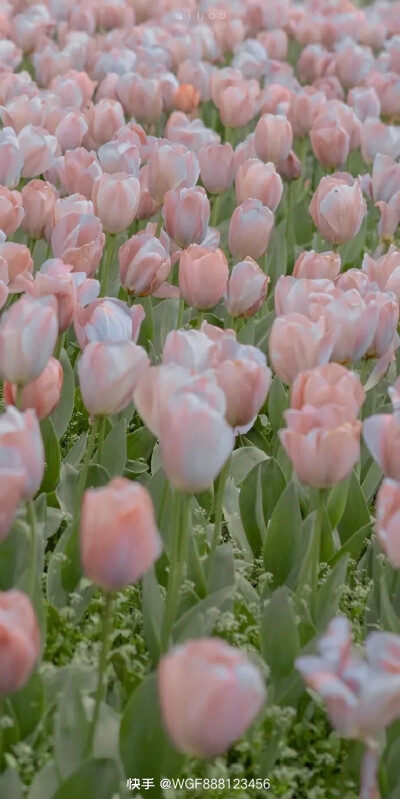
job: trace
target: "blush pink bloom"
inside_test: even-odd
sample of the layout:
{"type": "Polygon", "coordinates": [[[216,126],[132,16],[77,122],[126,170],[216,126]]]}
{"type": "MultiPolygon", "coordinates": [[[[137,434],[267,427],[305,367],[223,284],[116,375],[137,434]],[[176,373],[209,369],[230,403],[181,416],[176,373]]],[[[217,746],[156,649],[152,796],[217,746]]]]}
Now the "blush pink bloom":
{"type": "Polygon", "coordinates": [[[302,166],[301,162],[299,158],[293,150],[291,150],[288,156],[285,160],[278,163],[276,168],[278,173],[284,178],[290,181],[295,180],[301,176],[302,172],[302,166]]]}
{"type": "Polygon", "coordinates": [[[374,202],[382,201],[388,203],[394,195],[400,191],[400,164],[388,155],[377,154],[373,162],[371,186],[371,195],[374,202]]]}
{"type": "Polygon", "coordinates": [[[23,491],[25,483],[25,471],[19,450],[11,447],[2,446],[0,458],[0,542],[4,540],[10,532],[17,509],[23,497],[23,491]]]}
{"type": "Polygon", "coordinates": [[[0,229],[4,232],[6,236],[10,236],[19,228],[24,217],[24,209],[22,205],[22,201],[21,194],[17,191],[12,191],[5,186],[0,186],[0,229]]]}
{"type": "Polygon", "coordinates": [[[257,313],[261,307],[266,297],[268,288],[269,278],[254,260],[248,257],[234,266],[228,282],[224,297],[226,308],[230,316],[234,318],[241,317],[249,317],[257,313]]]}
{"type": "Polygon", "coordinates": [[[276,171],[275,166],[271,163],[265,164],[258,159],[249,159],[239,166],[236,176],[235,183],[236,200],[239,205],[247,199],[251,198],[258,199],[267,207],[274,212],[278,206],[281,200],[283,191],[283,185],[282,180],[276,171]]]}
{"type": "Polygon", "coordinates": [[[274,225],[274,213],[268,208],[258,199],[247,199],[240,205],[236,207],[231,217],[228,234],[228,245],[232,255],[236,258],[243,259],[249,256],[254,259],[258,258],[266,251],[274,225]]]}
{"type": "Polygon", "coordinates": [[[119,78],[116,85],[116,93],[125,111],[129,116],[148,123],[155,122],[161,115],[163,103],[161,84],[159,80],[155,79],[147,79],[136,73],[127,73],[119,78]]]}
{"type": "Polygon", "coordinates": [[[376,507],[376,531],[379,542],[393,567],[396,569],[400,569],[400,483],[391,479],[385,479],[381,485],[377,496],[376,507]]]}
{"type": "Polygon", "coordinates": [[[258,348],[248,345],[242,345],[233,338],[224,337],[217,345],[214,358],[214,367],[213,371],[217,383],[224,392],[227,404],[225,418],[232,427],[242,427],[253,423],[266,399],[272,378],[271,370],[267,367],[266,356],[258,348]]]}
{"type": "Polygon", "coordinates": [[[93,152],[89,152],[84,148],[79,148],[67,152],[59,161],[57,166],[60,179],[63,186],[69,195],[80,194],[90,201],[92,194],[95,179],[103,173],[99,162],[96,156],[93,152]]]}
{"type": "Polygon", "coordinates": [[[331,358],[341,363],[356,362],[366,354],[373,342],[379,319],[379,306],[375,294],[364,299],[356,289],[352,289],[335,298],[322,308],[315,307],[315,316],[322,312],[334,326],[337,332],[336,339],[331,358]]]}
{"type": "Polygon", "coordinates": [[[24,157],[19,145],[19,141],[11,127],[4,127],[0,132],[0,185],[6,186],[11,189],[15,188],[19,182],[24,161],[24,157]]]}
{"type": "Polygon", "coordinates": [[[140,378],[134,392],[134,402],[140,417],[155,436],[159,438],[161,426],[161,419],[164,405],[175,392],[191,381],[192,377],[187,369],[174,363],[169,363],[149,367],[140,378]]]}
{"type": "Polygon", "coordinates": [[[232,184],[235,172],[234,154],[231,143],[227,142],[223,144],[209,144],[200,148],[197,155],[200,167],[200,174],[202,182],[209,193],[214,194],[219,194],[228,189],[232,184]]]}
{"type": "Polygon", "coordinates": [[[105,591],[119,591],[138,581],[159,557],[162,551],[162,542],[156,523],[152,499],[147,490],[139,484],[122,477],[116,477],[105,487],[86,490],[83,499],[80,526],[80,546],[82,567],[86,576],[105,591]]]}
{"type": "Polygon", "coordinates": [[[52,184],[43,180],[35,179],[24,186],[21,193],[23,206],[25,214],[23,220],[22,227],[32,238],[37,239],[42,238],[46,229],[51,226],[54,213],[55,205],[58,193],[52,184]]]}
{"type": "Polygon", "coordinates": [[[26,684],[38,661],[40,650],[40,632],[34,609],[28,595],[16,589],[0,593],[0,659],[1,663],[0,672],[0,695],[4,696],[20,690],[26,684]]]}
{"type": "Polygon", "coordinates": [[[329,252],[318,253],[313,250],[303,252],[298,256],[293,269],[293,277],[299,278],[316,279],[324,279],[332,281],[339,275],[341,267],[341,258],[339,253],[329,252]]]}
{"type": "Polygon", "coordinates": [[[141,159],[137,145],[126,141],[121,141],[116,139],[103,144],[98,151],[98,156],[102,169],[106,172],[110,174],[118,172],[124,172],[138,178],[141,159]]]}
{"type": "Polygon", "coordinates": [[[212,308],[220,302],[226,289],[229,273],[227,261],[222,249],[212,250],[193,244],[181,253],[179,265],[179,286],[180,294],[188,305],[204,310],[212,308]]]}
{"type": "Polygon", "coordinates": [[[135,217],[138,206],[140,193],[140,184],[138,179],[127,174],[118,172],[111,174],[104,174],[97,178],[93,186],[92,197],[95,213],[99,218],[106,232],[114,234],[126,230],[132,223],[135,217]]]}
{"type": "Polygon", "coordinates": [[[362,422],[350,418],[347,408],[328,403],[322,407],[305,406],[300,410],[290,410],[285,412],[286,429],[279,431],[279,438],[301,482],[317,488],[325,488],[340,482],[348,477],[360,457],[360,437],[362,422]]]}
{"type": "Polygon", "coordinates": [[[389,349],[395,339],[398,347],[397,331],[397,327],[399,319],[399,304],[397,299],[394,294],[383,292],[374,292],[365,296],[365,302],[375,304],[378,309],[378,316],[373,339],[367,351],[367,356],[378,358],[384,355],[389,349]]]}
{"type": "Polygon", "coordinates": [[[381,291],[390,291],[394,293],[399,301],[400,299],[400,253],[393,244],[391,245],[387,253],[376,259],[372,258],[368,253],[365,254],[362,264],[362,273],[366,275],[371,282],[375,282],[381,291]]]}
{"type": "Polygon", "coordinates": [[[118,254],[119,264],[119,273],[122,286],[130,293],[137,296],[146,296],[157,291],[167,278],[171,267],[169,255],[160,240],[149,233],[144,231],[132,237],[120,247],[118,254]]]}
{"type": "Polygon", "coordinates": [[[258,157],[265,163],[270,162],[277,164],[285,160],[288,156],[292,148],[293,140],[293,132],[290,123],[286,117],[281,115],[264,114],[260,119],[255,128],[255,149],[258,157]]]}
{"type": "Polygon", "coordinates": [[[211,486],[232,452],[234,445],[234,432],[225,419],[226,403],[224,393],[216,387],[215,391],[220,392],[218,409],[203,395],[183,388],[172,395],[163,406],[160,423],[160,448],[162,463],[167,477],[175,488],[188,493],[198,493],[206,490],[211,486]]]}
{"type": "MultiPolygon", "coordinates": [[[[317,280],[304,278],[296,278],[292,276],[281,276],[278,280],[275,289],[274,299],[276,315],[283,316],[293,313],[298,313],[309,316],[314,303],[320,304],[326,305],[336,294],[334,285],[331,281],[324,279],[317,280]]],[[[315,317],[318,318],[319,314],[315,313],[315,317]]]]}
{"type": "MultiPolygon", "coordinates": [[[[29,408],[34,409],[39,420],[40,420],[51,414],[58,404],[60,399],[63,381],[63,370],[59,361],[51,357],[41,374],[32,382],[25,385],[21,393],[20,400],[20,408],[23,412],[29,408]]],[[[6,405],[15,405],[16,401],[18,388],[17,383],[4,382],[3,392],[4,400],[6,405]]]]}
{"type": "Polygon", "coordinates": [[[23,166],[21,172],[22,178],[35,178],[47,171],[55,164],[58,151],[58,142],[55,136],[50,135],[44,128],[31,125],[27,125],[21,131],[18,136],[19,148],[24,160],[23,166]]]}
{"type": "Polygon", "coordinates": [[[369,417],[364,421],[363,434],[365,442],[373,458],[379,465],[385,476],[400,482],[400,421],[396,415],[386,414],[378,414],[369,417]]]}
{"type": "Polygon", "coordinates": [[[381,112],[381,105],[378,95],[373,87],[365,87],[358,86],[349,91],[347,100],[349,105],[353,108],[358,118],[363,122],[368,118],[372,118],[379,119],[381,112]]]}
{"type": "Polygon", "coordinates": [[[88,127],[88,131],[85,138],[85,144],[91,149],[96,149],[112,139],[114,134],[124,125],[125,121],[124,112],[121,104],[117,101],[110,99],[102,99],[95,104],[90,101],[85,108],[85,117],[88,127]]]}
{"type": "Polygon", "coordinates": [[[165,195],[162,213],[166,231],[177,246],[184,248],[192,244],[200,244],[205,238],[210,218],[210,204],[205,189],[200,187],[167,191],[165,195]]]}
{"type": "Polygon", "coordinates": [[[212,367],[212,356],[215,350],[214,341],[202,330],[200,331],[191,329],[187,330],[179,329],[181,330],[171,331],[167,334],[164,345],[162,363],[167,364],[173,363],[181,366],[193,374],[196,374],[212,367]]]}
{"type": "Polygon", "coordinates": [[[219,92],[218,105],[221,121],[224,126],[230,128],[238,128],[247,125],[253,118],[257,111],[257,102],[259,91],[258,81],[239,79],[234,84],[221,89],[219,92]]]}
{"type": "Polygon", "coordinates": [[[86,308],[77,307],[74,321],[76,334],[79,345],[82,349],[89,343],[100,341],[132,341],[136,342],[138,338],[141,324],[145,316],[144,308],[138,304],[130,307],[122,301],[112,297],[108,298],[99,298],[90,303],[86,308]]]}
{"type": "Polygon", "coordinates": [[[65,331],[72,322],[74,317],[75,308],[77,301],[77,289],[71,272],[72,268],[56,258],[45,262],[40,269],[36,272],[34,280],[26,290],[34,297],[38,298],[46,296],[54,296],[57,302],[59,332],[65,331]]]}
{"type": "Polygon", "coordinates": [[[363,219],[367,212],[367,207],[358,180],[354,181],[354,185],[350,185],[342,179],[334,176],[327,176],[322,178],[310,204],[310,213],[315,224],[320,233],[326,239],[334,244],[339,244],[350,240],[359,232],[363,219]]]}
{"type": "Polygon", "coordinates": [[[51,118],[46,120],[46,127],[57,139],[61,153],[80,147],[84,137],[87,132],[88,128],[83,112],[73,109],[66,113],[62,108],[53,114],[51,118]]]}
{"type": "Polygon", "coordinates": [[[350,139],[348,134],[345,129],[338,124],[329,124],[331,125],[314,127],[311,131],[310,136],[313,152],[316,158],[324,167],[337,168],[343,165],[346,161],[348,157],[350,149],[350,139]]]}
{"type": "Polygon", "coordinates": [[[392,241],[395,235],[400,222],[400,190],[397,193],[393,195],[388,203],[381,201],[376,204],[381,214],[378,229],[379,236],[382,241],[392,241]]]}
{"type": "Polygon", "coordinates": [[[176,144],[163,144],[153,149],[150,155],[149,162],[148,184],[150,193],[154,200],[159,203],[164,202],[164,197],[167,191],[194,187],[199,176],[200,170],[198,159],[194,153],[189,151],[184,145],[176,144]]]}
{"type": "Polygon", "coordinates": [[[200,757],[214,757],[226,751],[237,739],[241,737],[260,711],[266,699],[266,691],[261,674],[246,655],[218,638],[200,639],[184,642],[161,659],[158,669],[158,681],[161,709],[166,728],[175,746],[183,752],[200,757]],[[190,701],[194,694],[200,699],[194,704],[190,701]],[[209,725],[210,713],[214,718],[214,723],[209,725]]]}
{"type": "Polygon", "coordinates": [[[1,451],[5,459],[9,460],[10,466],[18,472],[23,474],[23,481],[20,487],[21,494],[20,499],[32,499],[40,488],[44,474],[45,464],[45,459],[43,443],[40,428],[35,410],[29,409],[22,413],[12,406],[8,406],[5,412],[0,417],[0,439],[1,451]]]}
{"type": "Polygon", "coordinates": [[[313,323],[306,317],[296,312],[283,317],[276,318],[271,329],[269,341],[269,356],[272,367],[277,376],[285,383],[291,384],[300,372],[322,365],[328,362],[331,356],[337,335],[335,328],[328,327],[328,323],[322,316],[318,321],[313,323]]]}
{"type": "Polygon", "coordinates": [[[98,268],[102,257],[105,241],[105,236],[103,232],[100,220],[95,216],[88,214],[71,213],[60,220],[53,229],[51,237],[51,244],[54,256],[73,266],[74,271],[85,272],[88,276],[92,276],[98,268]]]}
{"type": "Polygon", "coordinates": [[[133,398],[133,393],[139,379],[143,373],[148,367],[149,361],[146,351],[131,341],[97,341],[87,344],[78,362],[78,374],[81,393],[84,404],[91,416],[104,416],[116,414],[124,410],[133,398]]]}
{"type": "Polygon", "coordinates": [[[12,242],[0,243],[0,265],[5,265],[8,273],[8,287],[11,292],[19,293],[25,290],[29,285],[34,266],[30,251],[25,245],[12,242]]]}
{"type": "Polygon", "coordinates": [[[358,375],[338,363],[328,363],[322,366],[302,372],[297,376],[291,388],[290,403],[291,408],[295,410],[301,410],[306,406],[312,406],[318,408],[331,404],[339,406],[347,411],[349,421],[356,417],[365,399],[366,395],[358,375]]]}
{"type": "Polygon", "coordinates": [[[294,136],[299,137],[303,137],[311,131],[315,119],[320,113],[322,104],[325,102],[325,95],[321,92],[311,86],[306,86],[297,94],[292,95],[288,117],[291,124],[294,136]]]}
{"type": "Polygon", "coordinates": [[[372,163],[378,154],[387,155],[394,159],[398,158],[400,154],[400,131],[397,126],[388,125],[379,120],[367,118],[364,122],[361,128],[361,150],[363,158],[366,163],[372,163]]]}
{"type": "Polygon", "coordinates": [[[1,317],[0,326],[0,373],[2,378],[21,385],[29,383],[40,375],[51,357],[56,343],[58,332],[58,322],[56,310],[56,302],[53,298],[49,297],[38,300],[26,295],[13,304],[1,317]]]}

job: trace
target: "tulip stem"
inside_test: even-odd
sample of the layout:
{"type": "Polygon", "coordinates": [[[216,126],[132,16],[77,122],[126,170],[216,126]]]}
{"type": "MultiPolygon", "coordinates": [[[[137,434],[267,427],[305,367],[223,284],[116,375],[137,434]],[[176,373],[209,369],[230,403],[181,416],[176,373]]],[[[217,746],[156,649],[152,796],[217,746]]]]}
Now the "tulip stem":
{"type": "Polygon", "coordinates": [[[191,497],[176,491],[173,533],[172,549],[170,557],[170,562],[166,601],[161,638],[161,649],[162,653],[166,652],[168,648],[172,629],[175,621],[178,604],[184,566],[186,560],[187,548],[187,538],[191,497]]]}
{"type": "Polygon", "coordinates": [[[103,297],[108,295],[108,291],[110,272],[111,267],[113,260],[115,248],[116,240],[116,234],[107,234],[107,246],[102,265],[101,274],[101,283],[100,296],[103,297]]]}
{"type": "Polygon", "coordinates": [[[101,460],[105,433],[106,421],[106,416],[101,416],[99,426],[98,432],[97,455],[97,460],[100,464],[101,460]]]}
{"type": "Polygon", "coordinates": [[[86,749],[86,756],[90,755],[93,745],[94,737],[99,719],[101,704],[105,696],[107,684],[106,676],[107,664],[111,646],[112,614],[112,605],[113,601],[112,594],[106,592],[102,620],[101,644],[98,667],[98,679],[93,716],[90,724],[86,749]]]}
{"type": "Polygon", "coordinates": [[[197,321],[197,328],[200,329],[203,323],[204,317],[204,310],[198,310],[197,321]]]}
{"type": "Polygon", "coordinates": [[[180,296],[179,304],[179,308],[177,322],[176,329],[180,329],[183,325],[183,321],[185,305],[184,299],[180,296]]]}
{"type": "Polygon", "coordinates": [[[16,397],[15,402],[15,407],[19,410],[21,410],[22,402],[22,398],[23,386],[21,385],[17,385],[16,397]]]}
{"type": "Polygon", "coordinates": [[[211,226],[216,227],[218,222],[218,215],[220,200],[220,194],[217,194],[214,199],[213,204],[211,216],[210,223],[211,226]]]}
{"type": "Polygon", "coordinates": [[[31,534],[30,541],[29,568],[28,593],[33,603],[35,594],[36,573],[37,563],[37,545],[36,522],[36,517],[34,504],[32,500],[26,502],[27,517],[30,527],[31,534]]]}
{"type": "Polygon", "coordinates": [[[76,506],[80,513],[80,506],[82,497],[86,484],[89,465],[95,446],[96,438],[102,418],[100,415],[94,419],[87,446],[83,463],[80,472],[77,490],[77,502],[76,506]]]}
{"type": "Polygon", "coordinates": [[[324,506],[324,493],[323,489],[316,489],[316,506],[315,529],[315,550],[312,569],[312,600],[315,604],[316,601],[320,568],[321,549],[322,537],[322,518],[324,506]]]}
{"type": "Polygon", "coordinates": [[[211,574],[215,559],[217,549],[221,536],[223,516],[223,504],[226,482],[229,472],[231,462],[231,458],[229,457],[222,469],[219,475],[217,489],[215,505],[215,512],[213,536],[208,561],[208,574],[211,574]]]}
{"type": "Polygon", "coordinates": [[[160,212],[158,217],[157,226],[155,234],[156,239],[157,238],[159,238],[161,231],[162,227],[163,219],[161,212],[160,212]]]}
{"type": "Polygon", "coordinates": [[[360,799],[380,799],[380,795],[377,782],[377,774],[379,762],[379,746],[377,741],[373,740],[367,740],[361,768],[361,776],[360,799]]]}
{"type": "Polygon", "coordinates": [[[66,335],[65,331],[61,333],[59,333],[54,351],[53,356],[55,358],[58,360],[60,359],[61,353],[64,346],[65,339],[66,335]]]}
{"type": "Polygon", "coordinates": [[[5,699],[1,697],[0,702],[0,772],[1,774],[3,763],[3,752],[4,736],[3,721],[5,713],[5,699]]]}

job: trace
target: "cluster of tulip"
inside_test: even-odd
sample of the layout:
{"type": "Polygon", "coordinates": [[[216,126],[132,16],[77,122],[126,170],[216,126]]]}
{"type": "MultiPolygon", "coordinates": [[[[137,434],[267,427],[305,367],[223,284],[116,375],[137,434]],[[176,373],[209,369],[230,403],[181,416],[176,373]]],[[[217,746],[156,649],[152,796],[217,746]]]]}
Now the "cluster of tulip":
{"type": "MultiPolygon", "coordinates": [[[[178,0],[0,0],[0,374],[4,411],[0,416],[0,711],[14,723],[21,705],[32,705],[32,691],[45,684],[46,616],[67,613],[78,623],[98,590],[104,603],[96,685],[76,686],[71,730],[60,729],[62,689],[42,715],[55,715],[56,756],[36,775],[31,795],[62,799],[83,788],[93,797],[104,776],[104,799],[117,795],[121,774],[144,773],[140,758],[162,777],[180,772],[180,753],[207,759],[226,752],[266,710],[266,679],[260,654],[237,648],[207,611],[232,610],[238,593],[259,629],[260,647],[274,704],[312,703],[319,694],[339,735],[365,744],[360,786],[362,799],[393,798],[400,789],[392,740],[383,752],[380,734],[400,717],[400,452],[399,304],[400,277],[400,3],[380,0],[363,9],[346,0],[187,0],[184,10],[178,0]],[[129,698],[114,662],[112,624],[116,594],[138,583],[148,672],[129,698]],[[352,650],[349,620],[336,616],[350,558],[372,579],[365,622],[367,661],[352,650]],[[99,741],[111,711],[118,716],[119,743],[99,741]],[[300,674],[315,696],[305,696],[300,674]],[[380,756],[387,775],[377,779],[380,756]],[[265,577],[254,576],[262,559],[265,577]],[[376,541],[372,534],[376,497],[376,541]]],[[[13,749],[16,739],[0,721],[0,797],[22,794],[13,749]]],[[[42,722],[40,715],[21,736],[33,741],[42,722]]]]}

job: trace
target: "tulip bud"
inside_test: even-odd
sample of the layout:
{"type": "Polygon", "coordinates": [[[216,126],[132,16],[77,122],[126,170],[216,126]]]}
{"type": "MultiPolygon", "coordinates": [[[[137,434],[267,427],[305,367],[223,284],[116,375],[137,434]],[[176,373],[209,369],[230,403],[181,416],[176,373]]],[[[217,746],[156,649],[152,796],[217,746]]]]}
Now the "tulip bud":
{"type": "Polygon", "coordinates": [[[400,481],[400,421],[397,415],[385,414],[377,414],[369,417],[364,421],[363,432],[364,440],[373,458],[377,462],[385,476],[393,480],[400,481]]]}
{"type": "Polygon", "coordinates": [[[321,279],[333,280],[339,275],[341,266],[341,258],[339,253],[331,252],[316,253],[314,250],[302,252],[298,257],[293,268],[293,277],[300,278],[312,279],[316,280],[321,279]]]}
{"type": "Polygon", "coordinates": [[[281,179],[272,163],[265,164],[258,159],[249,159],[239,166],[236,176],[235,185],[237,203],[240,204],[249,198],[258,199],[267,207],[272,211],[275,211],[279,204],[283,193],[283,184],[281,179]]]}
{"type": "Polygon", "coordinates": [[[62,218],[55,226],[51,236],[51,243],[54,256],[73,266],[74,272],[84,272],[89,276],[93,276],[99,266],[102,257],[105,241],[105,236],[99,219],[91,214],[72,213],[62,218]]]}
{"type": "Polygon", "coordinates": [[[291,150],[293,142],[293,133],[290,123],[284,115],[264,114],[256,125],[254,142],[257,155],[265,163],[270,162],[277,164],[285,160],[288,156],[291,150]]]}
{"type": "Polygon", "coordinates": [[[353,185],[349,185],[343,179],[333,176],[327,176],[322,178],[310,204],[310,213],[316,226],[325,239],[335,244],[343,243],[352,239],[359,231],[364,217],[367,213],[367,208],[358,180],[354,181],[353,185]]]}
{"type": "Polygon", "coordinates": [[[261,674],[246,655],[218,638],[189,640],[174,649],[161,659],[158,670],[159,695],[163,719],[170,737],[178,749],[188,754],[206,758],[221,754],[241,737],[260,711],[266,699],[266,691],[261,674]],[[210,725],[210,708],[213,708],[214,722],[210,725]],[[193,706],[193,696],[199,697],[193,706]]]}
{"type": "Polygon", "coordinates": [[[228,283],[224,298],[226,307],[229,314],[234,318],[241,317],[248,317],[257,313],[266,298],[268,288],[269,278],[252,258],[249,257],[234,266],[228,283]]]}
{"type": "Polygon", "coordinates": [[[104,341],[87,344],[80,358],[78,364],[78,374],[82,398],[85,406],[92,416],[116,414],[124,410],[133,398],[133,392],[140,377],[149,364],[149,359],[144,349],[129,341],[104,341]]]}
{"type": "Polygon", "coordinates": [[[227,142],[223,144],[209,144],[200,148],[197,154],[200,166],[200,171],[201,179],[208,193],[215,194],[221,193],[229,188],[233,182],[235,170],[234,157],[234,153],[231,144],[227,142]]]}
{"type": "Polygon", "coordinates": [[[338,124],[330,124],[318,126],[318,119],[315,126],[312,130],[310,136],[313,152],[316,158],[324,167],[337,168],[343,165],[346,161],[348,157],[350,149],[350,139],[346,130],[338,124]]]}
{"type": "Polygon", "coordinates": [[[21,414],[16,408],[9,406],[6,411],[0,417],[0,452],[6,453],[10,464],[10,469],[14,470],[23,477],[22,483],[19,487],[21,494],[20,499],[32,499],[39,489],[42,482],[45,467],[43,443],[40,428],[35,411],[30,409],[21,414]]]}
{"type": "Polygon", "coordinates": [[[23,206],[25,213],[22,226],[33,239],[41,239],[44,235],[45,229],[51,225],[58,193],[51,183],[40,180],[33,180],[23,187],[21,194],[23,206]]]}
{"type": "Polygon", "coordinates": [[[205,237],[210,219],[210,204],[205,190],[199,187],[188,189],[182,189],[174,191],[168,191],[165,195],[162,213],[166,231],[177,246],[184,248],[192,244],[200,244],[205,237]]]}
{"type": "Polygon", "coordinates": [[[86,308],[77,307],[74,322],[75,330],[79,345],[82,349],[89,343],[100,341],[111,342],[134,341],[136,344],[140,331],[140,327],[145,315],[143,306],[136,304],[130,307],[123,301],[111,298],[99,298],[90,303],[86,308]]]}
{"type": "Polygon", "coordinates": [[[268,368],[265,355],[256,347],[239,344],[234,338],[222,338],[217,346],[214,358],[214,374],[218,385],[224,392],[227,404],[225,418],[232,427],[241,427],[253,423],[265,400],[270,386],[272,377],[271,370],[268,368]]]}
{"type": "Polygon", "coordinates": [[[376,509],[376,533],[381,546],[395,570],[400,568],[400,541],[399,530],[400,508],[400,484],[394,480],[389,479],[385,479],[381,485],[377,496],[376,509]]]}
{"type": "Polygon", "coordinates": [[[47,171],[55,164],[58,147],[58,142],[55,136],[50,135],[44,128],[27,125],[21,130],[18,136],[19,147],[24,159],[24,164],[21,173],[22,177],[27,178],[35,178],[47,171]]]}
{"type": "Polygon", "coordinates": [[[261,201],[257,199],[248,199],[234,209],[230,222],[228,236],[228,245],[232,255],[236,258],[243,259],[248,256],[254,259],[258,258],[264,253],[267,248],[274,224],[274,215],[270,209],[263,205],[261,201]]]}
{"type": "Polygon", "coordinates": [[[17,191],[11,191],[5,186],[0,186],[0,229],[4,232],[6,236],[11,236],[19,227],[24,217],[24,209],[22,206],[22,201],[21,194],[17,191]]]}
{"type": "Polygon", "coordinates": [[[80,546],[83,571],[87,577],[106,591],[119,591],[138,581],[159,557],[162,551],[162,541],[156,525],[153,504],[149,493],[144,487],[125,478],[117,477],[104,487],[86,490],[83,498],[80,527],[80,546]]]}
{"type": "Polygon", "coordinates": [[[84,148],[78,148],[72,151],[68,151],[60,161],[58,168],[62,184],[69,195],[80,194],[90,200],[92,194],[94,182],[102,173],[100,163],[93,152],[89,152],[84,148]]]}
{"type": "Polygon", "coordinates": [[[32,382],[40,375],[52,355],[58,335],[58,321],[56,309],[56,302],[53,297],[46,297],[38,300],[26,295],[13,304],[2,316],[0,323],[0,372],[2,379],[21,385],[32,382]]]}
{"type": "Polygon", "coordinates": [[[138,206],[140,193],[140,184],[137,179],[126,174],[117,172],[112,174],[104,174],[96,179],[93,188],[92,197],[95,213],[99,218],[106,232],[113,234],[126,230],[132,223],[135,217],[138,206]]]}
{"type": "Polygon", "coordinates": [[[327,321],[322,316],[317,322],[313,323],[306,317],[297,313],[291,313],[286,316],[276,318],[271,329],[269,343],[269,354],[272,367],[277,376],[286,383],[291,384],[299,373],[307,369],[322,365],[329,361],[336,339],[336,329],[328,327],[327,321]]]}
{"type": "MultiPolygon", "coordinates": [[[[38,378],[32,382],[25,385],[21,393],[20,402],[20,409],[24,411],[30,408],[34,409],[39,420],[44,418],[52,413],[58,405],[61,394],[63,379],[63,372],[62,367],[59,361],[52,357],[38,378]]],[[[18,388],[17,383],[4,382],[3,392],[4,400],[6,405],[15,405],[17,397],[18,388]]]]}
{"type": "Polygon", "coordinates": [[[20,591],[15,589],[0,593],[0,695],[3,696],[20,690],[27,682],[39,658],[40,646],[40,632],[34,609],[28,596],[20,591]]]}
{"type": "Polygon", "coordinates": [[[229,274],[227,261],[222,249],[210,250],[197,244],[193,244],[181,253],[179,265],[179,286],[180,294],[188,305],[202,310],[206,310],[215,307],[221,300],[225,291],[229,274]]]}
{"type": "Polygon", "coordinates": [[[178,144],[166,144],[160,145],[152,150],[148,164],[149,168],[148,183],[150,194],[157,203],[162,203],[166,192],[183,188],[191,188],[195,186],[199,175],[199,163],[195,154],[182,145],[178,144]]]}
{"type": "Polygon", "coordinates": [[[164,283],[170,271],[171,263],[168,253],[159,239],[144,231],[129,239],[119,250],[118,256],[120,265],[119,272],[122,286],[130,293],[139,296],[146,296],[155,292],[164,283]]]}

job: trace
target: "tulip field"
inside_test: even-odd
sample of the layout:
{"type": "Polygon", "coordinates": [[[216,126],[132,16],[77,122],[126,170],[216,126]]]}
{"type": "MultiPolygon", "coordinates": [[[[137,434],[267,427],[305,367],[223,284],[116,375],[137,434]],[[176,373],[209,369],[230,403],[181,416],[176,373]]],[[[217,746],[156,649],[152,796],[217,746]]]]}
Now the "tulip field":
{"type": "Polygon", "coordinates": [[[400,799],[400,0],[115,0],[0,0],[0,799],[205,799],[400,799]]]}

